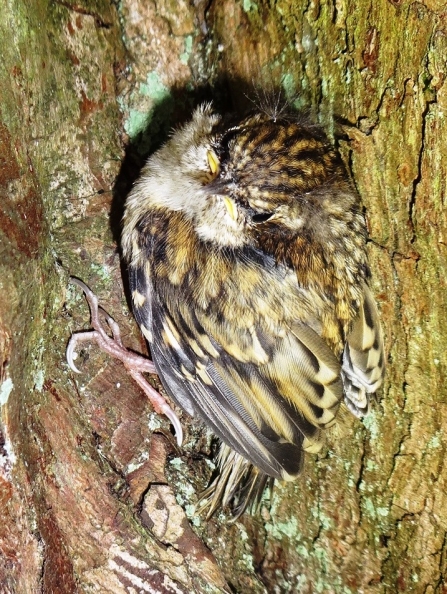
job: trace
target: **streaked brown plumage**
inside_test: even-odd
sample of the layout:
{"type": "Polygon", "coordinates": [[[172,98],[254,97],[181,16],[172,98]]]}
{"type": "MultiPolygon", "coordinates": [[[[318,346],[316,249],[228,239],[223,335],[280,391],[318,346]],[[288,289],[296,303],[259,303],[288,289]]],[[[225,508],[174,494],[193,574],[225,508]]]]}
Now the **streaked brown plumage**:
{"type": "Polygon", "coordinates": [[[73,334],[67,349],[67,360],[74,371],[73,353],[78,342],[94,339],[104,350],[121,359],[151,400],[156,411],[167,415],[174,426],[179,444],[182,440],[182,428],[176,414],[145,380],[141,373],[157,371],[171,398],[190,414],[199,416],[223,441],[219,455],[220,473],[202,496],[209,516],[221,504],[231,504],[236,517],[259,499],[267,480],[295,478],[302,468],[303,450],[316,453],[322,445],[323,431],[333,425],[342,402],[357,417],[368,412],[370,399],[382,383],[384,371],[383,341],[376,308],[368,285],[369,273],[365,250],[366,230],[358,199],[339,156],[320,129],[293,117],[281,119],[258,113],[229,124],[205,105],[148,161],[126,204],[122,242],[129,270],[134,314],[151,348],[154,363],[124,349],[116,323],[106,316],[114,338],[108,337],[99,320],[97,298],[83,282],[74,280],[84,291],[90,307],[94,331],[73,334]]]}
{"type": "Polygon", "coordinates": [[[225,442],[220,455],[221,475],[206,493],[210,514],[222,500],[225,505],[235,498],[235,514],[242,513],[247,504],[259,497],[267,477],[291,480],[301,471],[303,450],[315,452],[322,446],[322,431],[333,424],[342,400],[357,417],[367,413],[371,395],[381,386],[384,370],[383,342],[376,308],[368,286],[369,274],[365,251],[366,231],[358,199],[339,156],[320,129],[294,118],[275,119],[261,112],[228,124],[205,105],[195,111],[192,121],[174,133],[166,145],[150,157],[127,201],[122,240],[124,255],[128,264],[135,316],[151,346],[152,357],[167,393],[189,414],[198,416],[225,442]]]}

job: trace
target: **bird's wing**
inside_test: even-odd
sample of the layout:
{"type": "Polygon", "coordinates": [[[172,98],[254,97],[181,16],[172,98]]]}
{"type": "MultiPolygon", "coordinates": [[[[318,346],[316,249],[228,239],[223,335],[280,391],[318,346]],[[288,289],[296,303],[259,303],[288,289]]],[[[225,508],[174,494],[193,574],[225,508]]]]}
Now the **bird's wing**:
{"type": "MultiPolygon", "coordinates": [[[[212,312],[199,308],[192,297],[173,302],[164,290],[164,298],[157,292],[152,291],[150,277],[142,268],[134,267],[130,274],[136,318],[150,342],[152,357],[159,371],[162,382],[172,398],[190,414],[199,414],[222,440],[268,475],[288,480],[298,474],[302,466],[302,450],[318,451],[321,444],[320,430],[332,423],[343,395],[343,387],[340,375],[341,365],[330,349],[314,330],[305,324],[294,321],[283,326],[280,333],[270,330],[268,325],[255,322],[250,326],[242,323],[231,327],[216,314],[217,304],[212,312]]],[[[244,295],[244,306],[250,305],[244,295]]]]}
{"type": "Polygon", "coordinates": [[[364,416],[369,410],[370,397],[375,393],[382,383],[385,371],[384,348],[382,332],[376,305],[368,286],[364,284],[364,300],[348,334],[343,355],[342,376],[345,392],[345,402],[350,411],[357,416],[364,416]]]}

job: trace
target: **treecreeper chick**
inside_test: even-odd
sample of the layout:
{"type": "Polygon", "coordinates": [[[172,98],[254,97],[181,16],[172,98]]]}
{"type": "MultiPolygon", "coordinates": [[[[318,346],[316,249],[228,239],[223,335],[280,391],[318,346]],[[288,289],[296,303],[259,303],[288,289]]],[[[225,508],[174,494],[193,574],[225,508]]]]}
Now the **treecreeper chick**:
{"type": "Polygon", "coordinates": [[[269,477],[292,481],[302,469],[304,451],[319,452],[325,430],[334,424],[342,402],[358,418],[368,413],[371,398],[383,382],[384,370],[383,340],[376,306],[368,284],[370,276],[365,249],[366,228],[358,197],[340,157],[321,129],[294,116],[275,116],[259,112],[229,123],[214,112],[209,104],[196,109],[190,122],[173,134],[166,144],[149,158],[126,202],[122,240],[123,251],[129,270],[134,315],[150,345],[153,362],[168,396],[190,415],[201,418],[222,441],[219,457],[220,473],[204,494],[204,505],[209,515],[220,505],[231,504],[236,517],[259,499],[269,477]]]}

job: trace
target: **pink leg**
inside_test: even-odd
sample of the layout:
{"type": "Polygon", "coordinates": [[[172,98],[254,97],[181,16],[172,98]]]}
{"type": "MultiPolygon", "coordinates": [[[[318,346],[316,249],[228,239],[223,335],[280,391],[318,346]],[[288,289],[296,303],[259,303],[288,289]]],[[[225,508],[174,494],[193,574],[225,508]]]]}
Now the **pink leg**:
{"type": "Polygon", "coordinates": [[[132,377],[148,397],[157,413],[166,415],[174,427],[176,439],[179,446],[183,443],[183,431],[178,417],[165,400],[147,381],[142,374],[143,372],[152,373],[157,373],[153,362],[146,358],[130,351],[123,346],[118,325],[103,309],[107,323],[111,330],[113,337],[109,336],[102,326],[99,317],[99,307],[97,298],[87,285],[78,279],[71,277],[70,281],[79,286],[83,291],[90,309],[93,330],[73,334],[69,341],[66,351],[66,358],[69,366],[75,373],[80,373],[73,361],[74,352],[79,343],[87,341],[95,341],[101,349],[122,362],[132,377]]]}

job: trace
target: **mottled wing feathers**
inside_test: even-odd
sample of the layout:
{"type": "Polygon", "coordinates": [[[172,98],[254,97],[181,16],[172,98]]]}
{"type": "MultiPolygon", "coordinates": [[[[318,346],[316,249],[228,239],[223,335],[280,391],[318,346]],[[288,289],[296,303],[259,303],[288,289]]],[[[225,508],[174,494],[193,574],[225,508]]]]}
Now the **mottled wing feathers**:
{"type": "Polygon", "coordinates": [[[355,416],[363,416],[368,412],[370,396],[375,393],[382,383],[385,370],[383,337],[377,309],[369,288],[364,284],[364,301],[347,337],[343,357],[342,376],[345,392],[345,403],[355,416]]]}
{"type": "Polygon", "coordinates": [[[152,308],[153,292],[150,275],[149,262],[146,262],[143,268],[132,266],[129,267],[129,281],[134,315],[141,330],[148,342],[152,343],[152,308]]]}
{"type": "Polygon", "coordinates": [[[276,443],[263,435],[232,391],[226,384],[216,370],[212,360],[194,376],[183,374],[175,364],[179,354],[174,353],[173,347],[163,342],[158,329],[164,326],[162,308],[156,307],[153,330],[154,341],[151,347],[152,355],[160,372],[160,376],[167,391],[174,400],[192,415],[198,414],[204,420],[214,433],[234,449],[266,473],[281,478],[284,474],[284,467],[290,459],[295,475],[301,469],[301,447],[287,443],[276,443]]]}
{"type": "MultiPolygon", "coordinates": [[[[211,329],[218,324],[215,314],[199,308],[192,295],[185,295],[181,302],[160,297],[169,295],[169,286],[153,293],[151,300],[142,298],[152,293],[147,266],[142,268],[132,267],[130,277],[136,318],[150,340],[152,355],[164,384],[173,399],[191,414],[199,414],[221,439],[265,473],[280,478],[289,479],[301,472],[302,450],[317,451],[321,448],[321,429],[331,425],[343,396],[343,388],[340,376],[340,363],[318,334],[305,324],[294,321],[275,332],[270,327],[274,325],[257,323],[245,329],[243,319],[233,318],[235,326],[226,330],[233,342],[223,341],[225,347],[213,338],[211,329]]],[[[244,307],[249,307],[248,297],[243,295],[244,307]]],[[[219,303],[215,303],[213,310],[219,310],[219,303]]]]}

